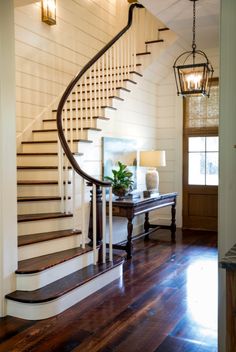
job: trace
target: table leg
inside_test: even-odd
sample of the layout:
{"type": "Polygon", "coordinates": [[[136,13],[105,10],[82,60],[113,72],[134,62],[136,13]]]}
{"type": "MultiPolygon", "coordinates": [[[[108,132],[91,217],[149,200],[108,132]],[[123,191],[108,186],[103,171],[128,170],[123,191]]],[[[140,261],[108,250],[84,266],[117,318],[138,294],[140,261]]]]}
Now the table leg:
{"type": "MultiPolygon", "coordinates": [[[[146,233],[148,232],[150,227],[149,218],[149,212],[146,212],[145,214],[144,229],[145,233],[146,233]]],[[[149,234],[145,235],[144,241],[145,240],[149,240],[149,234]]]]}
{"type": "Polygon", "coordinates": [[[171,223],[170,227],[171,233],[171,239],[174,244],[176,240],[175,234],[176,232],[176,201],[171,207],[171,223]]]}
{"type": "Polygon", "coordinates": [[[129,217],[131,218],[128,218],[127,231],[128,235],[127,236],[127,241],[126,245],[127,259],[133,258],[132,257],[132,241],[133,225],[133,217],[129,217]]]}

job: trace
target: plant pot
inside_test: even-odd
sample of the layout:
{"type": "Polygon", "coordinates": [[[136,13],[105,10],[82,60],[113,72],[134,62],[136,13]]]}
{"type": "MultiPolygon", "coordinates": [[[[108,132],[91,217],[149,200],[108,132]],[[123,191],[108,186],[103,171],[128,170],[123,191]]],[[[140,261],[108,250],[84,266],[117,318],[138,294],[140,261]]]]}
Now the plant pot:
{"type": "Polygon", "coordinates": [[[130,189],[120,188],[113,188],[113,191],[112,191],[115,196],[118,196],[117,200],[121,200],[128,194],[129,190],[130,189]]]}

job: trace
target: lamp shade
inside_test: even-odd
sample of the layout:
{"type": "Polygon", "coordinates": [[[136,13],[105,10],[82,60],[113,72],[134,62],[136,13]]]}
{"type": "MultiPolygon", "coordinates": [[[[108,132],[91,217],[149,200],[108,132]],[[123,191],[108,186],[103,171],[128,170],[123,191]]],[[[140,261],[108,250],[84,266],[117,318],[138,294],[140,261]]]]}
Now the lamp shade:
{"type": "Polygon", "coordinates": [[[166,154],[164,150],[153,150],[151,151],[141,151],[140,154],[140,166],[147,167],[151,167],[155,168],[161,166],[166,166],[166,154]]]}

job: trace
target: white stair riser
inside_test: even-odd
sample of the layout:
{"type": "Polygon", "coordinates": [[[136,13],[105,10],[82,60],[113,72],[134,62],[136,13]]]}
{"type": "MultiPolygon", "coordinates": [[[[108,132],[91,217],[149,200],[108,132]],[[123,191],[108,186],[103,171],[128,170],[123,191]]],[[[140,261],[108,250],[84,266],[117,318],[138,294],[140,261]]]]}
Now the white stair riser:
{"type": "MultiPolygon", "coordinates": [[[[53,180],[58,179],[58,171],[57,169],[53,170],[29,170],[26,169],[22,170],[18,170],[17,173],[18,180],[53,180]]],[[[69,181],[71,178],[72,171],[70,169],[69,174],[69,181]]],[[[65,173],[64,171],[64,175],[65,177],[65,173]]]]}
{"type": "Polygon", "coordinates": [[[55,300],[44,303],[34,304],[30,304],[18,302],[7,300],[6,307],[7,305],[7,314],[13,316],[24,319],[33,320],[45,319],[56,315],[64,311],[95,292],[117,279],[122,277],[122,264],[116,267],[97,277],[83,285],[66,294],[55,300]]]}
{"type": "MultiPolygon", "coordinates": [[[[36,141],[45,141],[56,140],[56,139],[58,135],[57,131],[51,132],[53,131],[47,132],[34,132],[33,135],[33,140],[36,141]]],[[[88,138],[88,134],[87,130],[83,131],[73,131],[72,138],[75,139],[83,139],[87,140],[88,138]]],[[[71,134],[70,131],[68,131],[67,135],[70,139],[71,138],[71,134]]]]}
{"type": "Polygon", "coordinates": [[[46,270],[33,274],[16,274],[17,284],[17,290],[32,291],[43,287],[55,281],[60,279],[65,276],[66,276],[91,264],[93,264],[93,250],[84,254],[61,263],[50,268],[46,270]]]}
{"type": "Polygon", "coordinates": [[[76,235],[59,238],[48,241],[40,242],[33,244],[23,246],[19,247],[18,252],[18,260],[23,260],[40,256],[57,252],[78,247],[81,245],[81,235],[79,234],[74,234],[76,235]]]}
{"type": "Polygon", "coordinates": [[[19,236],[24,235],[37,233],[42,232],[46,232],[64,230],[71,228],[73,228],[73,217],[69,217],[63,218],[64,217],[60,218],[43,220],[32,221],[22,222],[18,223],[18,234],[19,236]]]}
{"type": "MultiPolygon", "coordinates": [[[[18,185],[17,190],[17,194],[19,197],[40,196],[57,196],[59,193],[59,189],[58,185],[54,184],[56,185],[29,185],[25,186],[21,185],[18,185]]],[[[71,190],[71,185],[68,185],[69,189],[69,194],[71,194],[70,188],[71,190]]]]}
{"type": "Polygon", "coordinates": [[[17,206],[18,212],[19,215],[24,214],[32,214],[43,213],[60,212],[61,210],[61,201],[59,200],[49,200],[45,201],[41,201],[23,202],[18,202],[17,206]]]}
{"type": "MultiPolygon", "coordinates": [[[[43,125],[44,128],[47,129],[55,129],[57,128],[55,119],[54,121],[50,121],[44,120],[43,125]]],[[[83,127],[89,127],[96,128],[96,123],[97,119],[95,119],[89,120],[91,119],[87,120],[89,121],[83,120],[83,127]]],[[[76,128],[76,122],[74,119],[72,122],[72,127],[75,128],[76,128]]],[[[67,126],[70,127],[71,125],[70,121],[68,121],[67,126]]]]}
{"type": "Polygon", "coordinates": [[[48,156],[44,155],[40,156],[36,155],[27,155],[23,156],[18,156],[17,159],[17,165],[20,166],[57,166],[58,164],[58,156],[48,156]]]}
{"type": "Polygon", "coordinates": [[[57,143],[38,143],[40,144],[34,143],[28,143],[26,144],[22,144],[22,152],[28,153],[30,152],[34,153],[47,152],[58,152],[58,147],[57,143]]]}

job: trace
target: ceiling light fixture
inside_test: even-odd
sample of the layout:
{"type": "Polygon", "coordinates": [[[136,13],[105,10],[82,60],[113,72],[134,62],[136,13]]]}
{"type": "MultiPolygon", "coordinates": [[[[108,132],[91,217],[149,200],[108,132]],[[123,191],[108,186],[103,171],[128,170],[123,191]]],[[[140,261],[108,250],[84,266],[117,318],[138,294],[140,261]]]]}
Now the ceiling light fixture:
{"type": "Polygon", "coordinates": [[[42,21],[48,24],[49,25],[55,25],[56,23],[56,0],[41,0],[41,1],[42,21]]]}
{"type": "Polygon", "coordinates": [[[177,94],[185,97],[190,96],[201,95],[209,97],[210,93],[211,81],[214,71],[212,66],[206,54],[202,51],[197,49],[195,40],[196,14],[196,0],[189,0],[193,2],[193,28],[192,51],[188,51],[181,54],[176,60],[173,67],[174,69],[175,78],[177,90],[177,94]]]}

